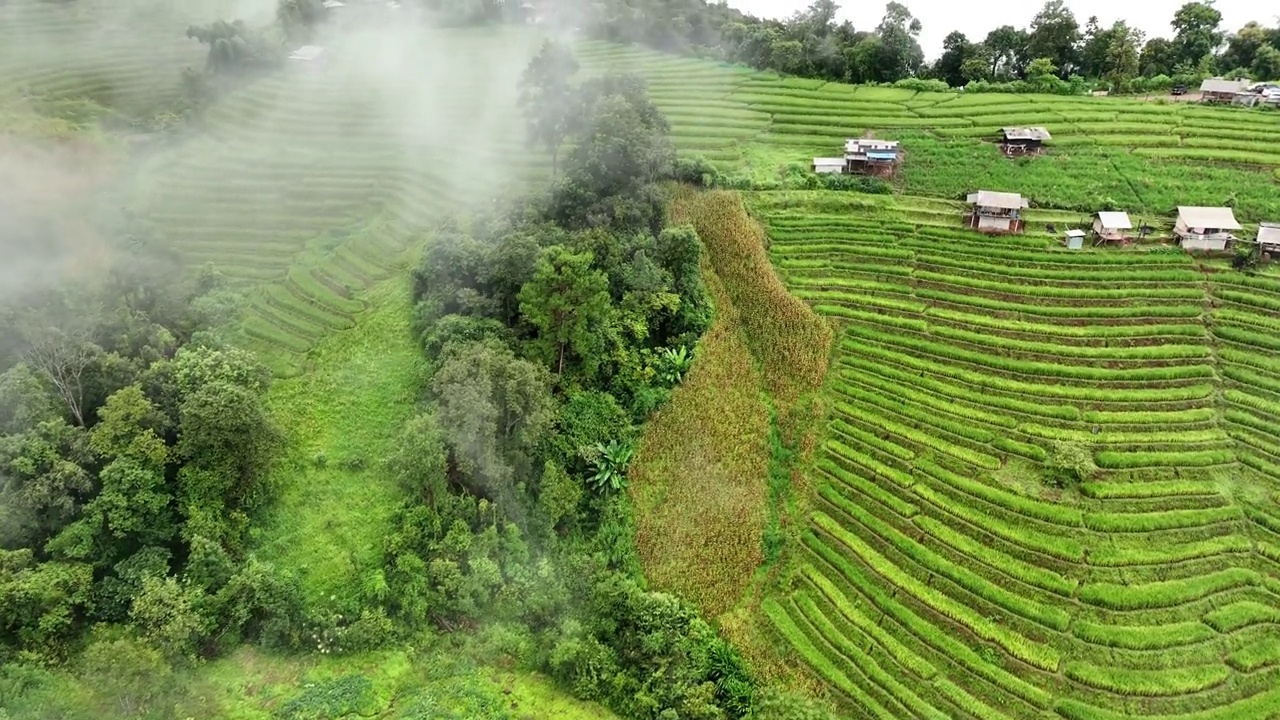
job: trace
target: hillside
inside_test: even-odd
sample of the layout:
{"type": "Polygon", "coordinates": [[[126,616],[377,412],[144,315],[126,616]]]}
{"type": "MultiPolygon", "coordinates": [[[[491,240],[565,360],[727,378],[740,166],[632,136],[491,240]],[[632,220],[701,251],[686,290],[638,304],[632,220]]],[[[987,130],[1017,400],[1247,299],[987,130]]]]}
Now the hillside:
{"type": "MultiPolygon", "coordinates": [[[[809,478],[814,491],[789,576],[759,607],[769,628],[859,717],[1170,717],[1265,718],[1279,708],[1280,646],[1274,641],[1280,614],[1280,456],[1275,455],[1275,329],[1280,328],[1280,275],[1243,275],[1170,248],[1065,251],[1044,230],[1045,223],[1079,223],[1082,210],[1104,201],[1132,211],[1168,215],[1176,204],[1236,202],[1237,214],[1255,221],[1277,216],[1275,164],[1263,138],[1280,131],[1280,115],[1120,100],[1003,96],[926,96],[905,91],[694,71],[688,96],[657,94],[686,152],[707,154],[731,176],[745,167],[757,185],[777,184],[783,166],[830,152],[866,130],[904,143],[908,154],[897,197],[813,191],[745,192],[749,207],[767,229],[770,257],[789,289],[838,326],[837,353],[822,398],[831,412],[809,478]],[[1027,237],[987,238],[959,229],[959,195],[979,187],[1022,191],[1033,200],[1027,237]],[[980,139],[1006,124],[1044,124],[1055,134],[1048,156],[1011,162],[980,139]]],[[[677,61],[600,46],[594,52],[645,73],[677,61]]],[[[1167,227],[1169,219],[1143,214],[1144,221],[1167,227]]]]}
{"type": "Polygon", "coordinates": [[[1146,215],[1170,215],[1177,205],[1219,205],[1233,198],[1242,222],[1280,218],[1275,182],[1280,166],[1280,114],[1133,99],[994,94],[929,93],[789,78],[706,62],[673,58],[642,49],[587,43],[578,52],[586,63],[628,69],[662,80],[677,72],[683,76],[678,90],[659,89],[653,97],[672,122],[678,145],[687,153],[704,155],[732,174],[744,173],[758,183],[777,182],[779,168],[794,163],[806,168],[813,157],[837,154],[845,138],[872,132],[880,138],[901,140],[908,153],[901,188],[906,194],[958,200],[974,189],[975,180],[992,189],[1020,192],[1037,207],[1092,213],[1104,204],[1146,215]],[[1053,135],[1049,157],[1010,162],[992,141],[1001,126],[1044,125],[1053,135]]]}
{"type": "MultiPolygon", "coordinates": [[[[790,662],[853,716],[885,718],[1265,718],[1280,710],[1280,361],[1280,273],[1272,266],[1248,275],[1158,244],[1067,252],[1047,230],[1108,206],[1165,229],[1175,206],[1231,204],[1246,224],[1280,219],[1280,114],[1128,99],[929,93],[802,80],[583,40],[573,46],[585,76],[627,69],[645,76],[683,157],[706,156],[740,192],[677,215],[700,228],[709,293],[720,310],[685,381],[647,427],[633,476],[638,552],[654,584],[691,598],[731,634],[772,646],[753,660],[790,662]],[[891,195],[803,190],[809,161],[866,132],[904,142],[907,161],[891,195]],[[959,229],[960,197],[979,187],[1020,192],[1032,200],[1028,236],[989,239],[959,229]],[[813,449],[778,425],[823,375],[826,336],[813,313],[832,323],[834,353],[815,407],[825,410],[813,449]],[[1047,156],[1009,161],[989,139],[1001,125],[1045,125],[1054,135],[1047,156]],[[763,228],[761,244],[739,211],[739,198],[763,228]]],[[[179,93],[179,68],[203,63],[204,48],[182,32],[238,4],[133,4],[104,0],[61,5],[21,1],[0,5],[0,77],[17,80],[0,97],[0,123],[40,135],[93,137],[118,151],[109,201],[126,206],[137,233],[195,268],[210,262],[246,295],[235,328],[280,378],[266,404],[287,432],[288,450],[275,473],[280,503],[250,532],[258,555],[301,580],[309,602],[361,602],[355,578],[377,562],[392,510],[405,494],[373,466],[420,401],[421,340],[412,336],[405,269],[439,218],[545,179],[550,159],[526,140],[514,97],[516,78],[542,38],[535,29],[364,28],[325,36],[326,65],[289,65],[222,96],[199,121],[132,154],[125,147],[134,120],[165,109],[179,93]]],[[[233,697],[251,672],[279,673],[295,686],[301,669],[230,668],[226,659],[212,669],[233,697]]],[[[405,658],[372,658],[369,673],[403,669],[405,658]]]]}

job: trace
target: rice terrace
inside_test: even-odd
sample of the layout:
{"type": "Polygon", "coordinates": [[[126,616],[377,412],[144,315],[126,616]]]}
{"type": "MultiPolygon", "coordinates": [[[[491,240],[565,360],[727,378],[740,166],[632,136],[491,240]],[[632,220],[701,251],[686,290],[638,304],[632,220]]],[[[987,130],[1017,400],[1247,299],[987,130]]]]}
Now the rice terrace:
{"type": "MultiPolygon", "coordinates": [[[[1,347],[0,506],[0,718],[530,718],[696,720],[906,719],[1231,720],[1280,716],[1280,255],[1280,95],[1181,63],[1196,98],[1160,89],[1037,93],[1032,61],[1003,92],[923,78],[840,82],[706,52],[667,52],[620,26],[668,17],[639,0],[554,23],[553,3],[337,2],[311,1],[0,0],[0,211],[16,257],[52,252],[36,274],[97,288],[54,267],[101,273],[123,304],[80,332],[87,382],[76,397],[33,349],[1,347]],[[157,295],[105,268],[117,260],[172,263],[157,295]],[[590,118],[538,124],[530,77],[590,118]],[[195,435],[207,426],[236,480],[212,482],[195,435]],[[113,466],[142,467],[145,439],[161,445],[153,480],[113,484],[113,466]],[[201,416],[198,381],[244,384],[201,416]],[[262,428],[263,448],[231,451],[244,428],[262,428]]],[[[39,325],[55,301],[6,308],[5,330],[39,325]]],[[[5,296],[53,289],[4,270],[5,296]]],[[[1228,58],[1235,34],[1209,50],[1228,58]]]]}

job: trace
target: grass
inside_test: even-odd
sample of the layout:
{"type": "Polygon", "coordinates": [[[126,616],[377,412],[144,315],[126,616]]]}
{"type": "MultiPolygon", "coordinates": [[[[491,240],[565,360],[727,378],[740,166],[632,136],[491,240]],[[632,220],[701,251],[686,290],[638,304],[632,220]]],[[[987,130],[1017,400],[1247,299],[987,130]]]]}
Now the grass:
{"type": "Polygon", "coordinates": [[[249,648],[244,648],[199,670],[199,680],[211,713],[204,716],[238,720],[267,720],[280,717],[281,707],[306,707],[308,698],[320,696],[326,686],[342,679],[358,678],[368,681],[358,716],[380,720],[394,720],[427,717],[449,720],[529,720],[552,717],[570,720],[615,720],[614,714],[595,704],[576,701],[555,690],[547,679],[537,675],[477,665],[463,656],[399,649],[346,657],[276,657],[249,648]]]}
{"type": "Polygon", "coordinates": [[[367,296],[370,307],[355,328],[328,336],[310,352],[315,369],[300,377],[277,381],[268,394],[268,403],[273,416],[289,435],[289,454],[273,476],[281,493],[270,521],[255,530],[259,554],[282,568],[299,573],[312,601],[332,595],[350,599],[363,572],[380,562],[381,542],[390,513],[401,497],[399,490],[389,484],[377,466],[398,429],[415,411],[422,359],[413,339],[407,285],[397,280],[379,287],[367,296]]]}

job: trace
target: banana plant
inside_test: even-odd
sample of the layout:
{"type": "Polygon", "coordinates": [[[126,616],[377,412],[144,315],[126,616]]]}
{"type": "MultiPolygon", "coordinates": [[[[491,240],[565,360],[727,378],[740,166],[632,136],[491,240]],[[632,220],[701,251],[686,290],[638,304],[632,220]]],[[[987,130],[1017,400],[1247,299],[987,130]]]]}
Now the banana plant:
{"type": "Polygon", "coordinates": [[[605,443],[597,443],[595,447],[598,454],[595,464],[596,473],[588,479],[595,492],[613,492],[623,490],[626,486],[626,473],[635,451],[630,444],[620,442],[615,439],[605,443]]]}
{"type": "Polygon", "coordinates": [[[664,348],[662,352],[663,365],[659,375],[667,385],[673,386],[680,382],[691,366],[693,358],[684,345],[678,348],[664,348]]]}

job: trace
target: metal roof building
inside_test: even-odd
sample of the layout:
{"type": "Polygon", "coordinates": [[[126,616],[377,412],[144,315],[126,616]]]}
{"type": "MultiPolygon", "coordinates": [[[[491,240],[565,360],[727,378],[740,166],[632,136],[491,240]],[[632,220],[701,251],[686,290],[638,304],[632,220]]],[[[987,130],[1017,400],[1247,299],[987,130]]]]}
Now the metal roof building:
{"type": "Polygon", "coordinates": [[[1002,128],[1002,135],[1006,141],[1033,141],[1040,142],[1046,140],[1051,139],[1051,135],[1047,129],[1041,126],[1033,127],[1008,127],[1002,128]]]}
{"type": "Polygon", "coordinates": [[[1015,210],[1029,207],[1029,202],[1017,193],[1001,192],[982,190],[967,195],[967,202],[977,207],[1015,210]]]}
{"type": "Polygon", "coordinates": [[[1203,81],[1200,87],[1201,93],[1222,94],[1228,94],[1233,95],[1239,92],[1243,92],[1248,86],[1249,82],[1238,80],[1226,80],[1222,78],[1208,78],[1203,81]]]}
{"type": "Polygon", "coordinates": [[[1223,230],[1239,230],[1243,227],[1237,222],[1231,208],[1224,207],[1178,206],[1178,223],[1189,228],[1223,230]]]}
{"type": "Polygon", "coordinates": [[[1099,225],[1103,228],[1109,230],[1124,230],[1133,228],[1132,223],[1127,213],[1114,211],[1101,211],[1096,214],[1099,225]]]}

